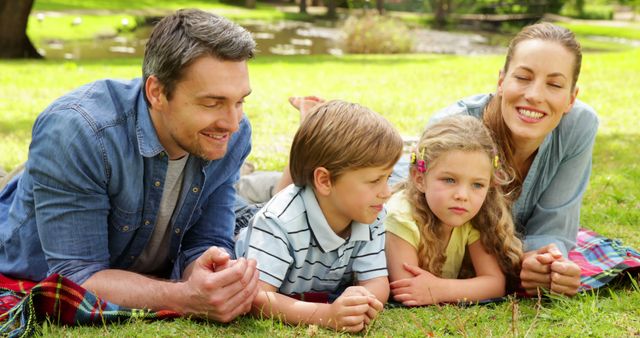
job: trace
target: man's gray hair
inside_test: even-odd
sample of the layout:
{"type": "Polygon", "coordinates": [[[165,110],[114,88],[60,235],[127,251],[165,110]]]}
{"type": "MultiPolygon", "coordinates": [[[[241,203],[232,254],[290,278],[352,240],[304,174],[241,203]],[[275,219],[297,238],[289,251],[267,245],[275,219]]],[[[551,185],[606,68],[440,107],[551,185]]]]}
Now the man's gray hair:
{"type": "Polygon", "coordinates": [[[244,61],[253,58],[256,44],[250,33],[240,26],[220,16],[197,9],[182,9],[164,18],[156,24],[146,45],[143,66],[143,79],[146,83],[147,78],[153,74],[162,83],[166,97],[170,99],[177,83],[182,76],[185,68],[196,59],[204,55],[208,55],[224,61],[244,61]]]}

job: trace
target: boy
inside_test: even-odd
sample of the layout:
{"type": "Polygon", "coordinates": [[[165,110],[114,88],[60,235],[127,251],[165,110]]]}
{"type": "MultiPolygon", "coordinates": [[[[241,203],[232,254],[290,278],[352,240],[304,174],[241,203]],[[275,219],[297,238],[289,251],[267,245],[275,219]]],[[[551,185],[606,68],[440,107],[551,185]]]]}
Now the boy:
{"type": "Polygon", "coordinates": [[[389,288],[384,250],[383,205],[390,196],[387,180],[395,163],[402,153],[402,139],[393,126],[381,116],[362,106],[341,101],[331,101],[316,106],[302,122],[292,144],[289,169],[294,183],[273,197],[256,216],[251,226],[241,231],[236,244],[236,255],[256,259],[260,277],[260,292],[253,302],[252,311],[255,315],[280,318],[290,324],[314,324],[343,331],[359,332],[376,317],[389,296],[389,288]],[[326,303],[330,296],[343,291],[332,304],[326,303]]]}

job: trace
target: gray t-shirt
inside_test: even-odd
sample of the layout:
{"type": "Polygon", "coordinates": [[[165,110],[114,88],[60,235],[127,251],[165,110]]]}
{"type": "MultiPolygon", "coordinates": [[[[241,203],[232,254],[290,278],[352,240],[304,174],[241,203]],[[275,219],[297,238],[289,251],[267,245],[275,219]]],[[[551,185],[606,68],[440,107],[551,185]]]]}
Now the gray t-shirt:
{"type": "Polygon", "coordinates": [[[141,254],[131,267],[131,270],[140,273],[151,273],[164,270],[168,264],[168,258],[171,235],[171,229],[170,222],[180,196],[184,174],[184,168],[189,156],[185,156],[177,160],[170,160],[168,164],[164,186],[156,224],[151,237],[147,245],[141,254]]]}

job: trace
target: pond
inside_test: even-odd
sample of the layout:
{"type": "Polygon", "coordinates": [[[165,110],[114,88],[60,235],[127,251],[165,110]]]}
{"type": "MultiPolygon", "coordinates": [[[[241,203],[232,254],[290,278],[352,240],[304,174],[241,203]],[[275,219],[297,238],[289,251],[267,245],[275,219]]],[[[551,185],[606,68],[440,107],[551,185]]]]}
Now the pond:
{"type": "MultiPolygon", "coordinates": [[[[257,44],[258,55],[298,55],[321,54],[342,55],[341,42],[341,32],[340,28],[328,26],[314,25],[310,23],[291,21],[284,21],[275,23],[255,22],[246,22],[241,25],[251,32],[257,44]]],[[[132,33],[109,37],[102,37],[91,40],[71,41],[45,41],[37,43],[39,52],[49,59],[80,59],[87,60],[122,57],[142,57],[144,53],[144,47],[152,27],[141,27],[132,33]]],[[[495,34],[485,34],[436,31],[425,29],[417,29],[412,31],[415,41],[414,53],[436,53],[469,55],[474,54],[500,54],[504,53],[505,38],[495,40],[495,34]]]]}

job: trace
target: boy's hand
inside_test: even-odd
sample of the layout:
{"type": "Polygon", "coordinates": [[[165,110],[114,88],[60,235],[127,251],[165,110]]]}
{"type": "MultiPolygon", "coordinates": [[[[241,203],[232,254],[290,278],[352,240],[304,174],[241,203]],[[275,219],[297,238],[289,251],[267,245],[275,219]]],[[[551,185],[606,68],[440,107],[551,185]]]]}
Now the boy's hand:
{"type": "Polygon", "coordinates": [[[365,287],[361,286],[352,286],[347,289],[350,293],[357,294],[368,297],[369,310],[367,312],[366,325],[368,325],[372,320],[376,318],[379,312],[383,310],[384,304],[378,300],[378,299],[370,290],[365,287]]]}
{"type": "Polygon", "coordinates": [[[305,96],[303,97],[290,97],[289,100],[290,104],[295,108],[300,111],[301,117],[301,123],[305,119],[311,109],[317,105],[325,102],[325,100],[319,97],[315,96],[305,96]]]}
{"type": "Polygon", "coordinates": [[[395,300],[401,302],[406,306],[429,305],[437,303],[438,295],[440,291],[439,286],[441,278],[437,277],[429,272],[418,267],[404,263],[403,265],[404,269],[411,273],[414,277],[398,280],[390,283],[391,292],[393,295],[395,300]]]}
{"type": "Polygon", "coordinates": [[[367,295],[363,295],[362,287],[353,286],[346,289],[341,296],[336,299],[330,306],[330,310],[332,314],[330,321],[327,325],[334,328],[338,331],[354,332],[358,332],[364,329],[366,325],[370,322],[369,313],[371,307],[369,304],[371,298],[367,295]]]}

